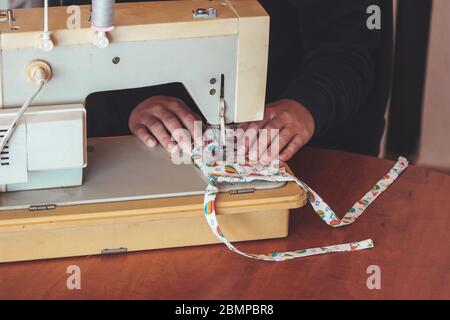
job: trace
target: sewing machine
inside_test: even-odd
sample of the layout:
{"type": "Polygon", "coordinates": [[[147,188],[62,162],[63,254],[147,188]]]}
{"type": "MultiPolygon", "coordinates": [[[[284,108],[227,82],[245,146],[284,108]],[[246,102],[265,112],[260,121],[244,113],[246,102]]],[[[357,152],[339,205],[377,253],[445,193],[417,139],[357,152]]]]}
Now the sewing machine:
{"type": "MultiPolygon", "coordinates": [[[[176,82],[183,84],[209,123],[224,129],[226,124],[262,120],[264,109],[268,50],[269,17],[256,0],[228,0],[224,1],[173,1],[115,4],[114,28],[91,28],[91,6],[80,6],[80,28],[68,28],[68,7],[49,8],[49,32],[42,37],[43,8],[6,11],[0,23],[1,48],[0,135],[1,139],[21,105],[36,89],[36,73],[46,80],[45,86],[15,128],[15,132],[2,152],[0,170],[0,249],[0,262],[130,251],[202,244],[217,242],[202,217],[201,208],[205,182],[198,170],[192,165],[175,166],[163,149],[151,150],[133,137],[86,139],[86,115],[83,102],[90,93],[141,87],[176,82]]],[[[304,205],[306,196],[296,185],[256,183],[242,186],[223,185],[218,207],[224,231],[234,241],[274,238],[286,236],[290,209],[304,205]]]]}

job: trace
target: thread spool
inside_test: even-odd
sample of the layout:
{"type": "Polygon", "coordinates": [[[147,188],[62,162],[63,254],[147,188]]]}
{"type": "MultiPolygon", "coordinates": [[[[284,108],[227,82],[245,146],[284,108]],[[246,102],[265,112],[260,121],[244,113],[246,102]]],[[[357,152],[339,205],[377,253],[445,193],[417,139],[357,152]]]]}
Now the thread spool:
{"type": "Polygon", "coordinates": [[[92,0],[92,8],[91,27],[95,30],[101,32],[108,32],[113,30],[114,28],[115,4],[115,0],[92,0]]]}

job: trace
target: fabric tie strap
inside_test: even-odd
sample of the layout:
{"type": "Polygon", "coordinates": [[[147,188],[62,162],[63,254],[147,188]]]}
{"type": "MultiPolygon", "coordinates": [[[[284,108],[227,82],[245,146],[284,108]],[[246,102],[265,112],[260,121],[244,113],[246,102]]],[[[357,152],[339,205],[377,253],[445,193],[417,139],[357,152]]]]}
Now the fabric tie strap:
{"type": "MultiPolygon", "coordinates": [[[[283,261],[297,258],[330,253],[362,250],[375,247],[372,239],[323,247],[304,249],[287,252],[279,252],[267,254],[254,254],[242,252],[231,243],[221,231],[216,214],[216,198],[219,191],[218,183],[246,183],[254,181],[262,181],[295,182],[306,192],[308,201],[314,210],[325,223],[332,227],[340,227],[352,224],[357,220],[376,198],[386,191],[399,176],[409,165],[405,158],[400,157],[392,169],[368,192],[354,205],[347,212],[341,220],[321,197],[305,183],[287,172],[285,165],[278,161],[270,165],[258,164],[248,164],[228,163],[220,161],[204,161],[202,148],[196,148],[192,153],[192,158],[194,162],[208,179],[209,182],[206,189],[204,199],[204,215],[213,233],[222,242],[232,251],[249,258],[268,261],[283,261]]],[[[211,142],[205,147],[210,150],[218,147],[217,143],[211,142]]]]}

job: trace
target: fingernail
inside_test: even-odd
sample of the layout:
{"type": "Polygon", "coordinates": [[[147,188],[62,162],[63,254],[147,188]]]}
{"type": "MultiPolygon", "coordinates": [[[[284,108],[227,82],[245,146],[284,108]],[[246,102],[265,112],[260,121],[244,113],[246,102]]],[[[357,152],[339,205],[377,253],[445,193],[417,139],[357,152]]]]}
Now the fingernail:
{"type": "Polygon", "coordinates": [[[152,147],[150,148],[154,148],[156,145],[156,141],[149,139],[147,142],[147,146],[152,147]]]}
{"type": "Polygon", "coordinates": [[[168,150],[169,152],[173,152],[173,148],[177,146],[177,144],[173,143],[169,143],[168,146],[168,150]]]}
{"type": "Polygon", "coordinates": [[[179,153],[180,151],[180,147],[178,145],[176,145],[174,146],[170,149],[171,154],[172,153],[179,153]]]}

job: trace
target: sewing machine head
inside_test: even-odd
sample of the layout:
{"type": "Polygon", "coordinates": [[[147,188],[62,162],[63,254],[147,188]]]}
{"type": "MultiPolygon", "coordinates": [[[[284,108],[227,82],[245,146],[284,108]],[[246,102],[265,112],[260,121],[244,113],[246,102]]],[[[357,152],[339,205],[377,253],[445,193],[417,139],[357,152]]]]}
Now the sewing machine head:
{"type": "Polygon", "coordinates": [[[261,119],[264,108],[267,62],[269,19],[266,13],[256,0],[237,0],[233,1],[165,1],[161,2],[116,4],[114,28],[108,34],[110,44],[101,50],[94,44],[96,32],[90,27],[90,6],[80,6],[80,28],[68,29],[67,24],[75,18],[75,12],[65,7],[49,8],[49,27],[55,48],[47,52],[37,47],[42,32],[43,10],[39,8],[13,11],[14,23],[0,22],[2,58],[2,94],[0,106],[4,108],[18,107],[23,104],[24,98],[33,92],[34,86],[25,75],[26,66],[32,61],[38,59],[46,61],[53,69],[53,78],[34,103],[40,105],[50,105],[74,103],[83,103],[88,94],[96,92],[147,86],[175,82],[182,82],[210,124],[219,124],[219,104],[222,93],[227,106],[226,123],[251,121],[261,119]],[[215,9],[203,11],[201,7],[215,9]]]}
{"type": "MultiPolygon", "coordinates": [[[[0,107],[4,109],[0,114],[0,125],[4,131],[15,113],[7,109],[20,107],[37,88],[31,80],[35,74],[37,60],[49,80],[33,104],[46,107],[37,107],[26,113],[10,141],[0,168],[0,184],[7,190],[16,190],[77,185],[81,183],[82,169],[86,164],[86,140],[83,104],[89,94],[97,92],[142,87],[175,82],[182,82],[208,122],[214,125],[262,120],[264,110],[268,49],[269,17],[256,0],[228,0],[224,1],[170,1],[115,4],[114,26],[90,26],[91,6],[69,7],[49,8],[49,25],[50,37],[43,36],[44,12],[43,8],[15,10],[5,15],[0,23],[1,59],[0,107]]],[[[93,22],[102,21],[105,17],[96,18],[93,12],[93,22]]]]}

